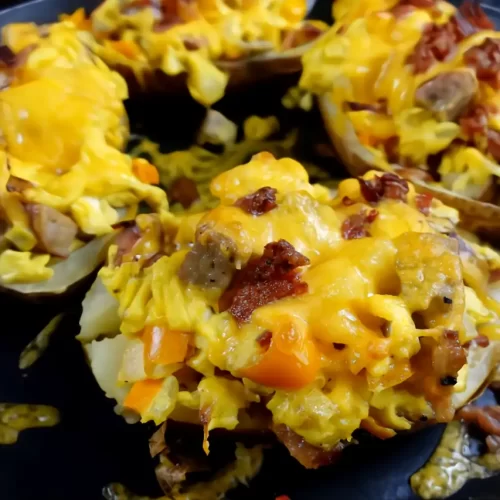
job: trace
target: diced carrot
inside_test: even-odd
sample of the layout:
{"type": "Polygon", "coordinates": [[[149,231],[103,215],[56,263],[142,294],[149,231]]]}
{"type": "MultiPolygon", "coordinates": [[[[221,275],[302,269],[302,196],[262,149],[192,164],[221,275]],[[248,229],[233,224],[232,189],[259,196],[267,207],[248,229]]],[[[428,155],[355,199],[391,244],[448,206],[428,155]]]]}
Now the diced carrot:
{"type": "Polygon", "coordinates": [[[160,180],[159,175],[157,168],[146,160],[142,158],[134,158],[132,161],[132,169],[135,176],[140,180],[145,183],[150,184],[159,184],[160,180]]]}
{"type": "Polygon", "coordinates": [[[129,59],[137,59],[141,54],[141,50],[139,46],[135,42],[128,40],[117,40],[115,41],[108,41],[107,43],[113,48],[129,59]]]}
{"type": "Polygon", "coordinates": [[[299,389],[314,381],[320,367],[320,356],[318,350],[313,341],[307,338],[290,342],[287,338],[287,332],[275,332],[272,337],[269,348],[262,356],[258,363],[242,370],[242,375],[257,383],[275,388],[288,390],[299,389]]]}
{"type": "Polygon", "coordinates": [[[154,369],[154,365],[165,365],[182,362],[186,357],[188,351],[190,334],[183,332],[174,330],[170,330],[161,326],[146,326],[143,331],[142,339],[144,343],[144,360],[147,373],[154,369]]]}
{"type": "Polygon", "coordinates": [[[124,402],[124,406],[134,410],[141,414],[147,411],[153,400],[162,386],[163,380],[154,380],[148,379],[134,383],[124,402]]]}
{"type": "Polygon", "coordinates": [[[59,16],[60,21],[69,21],[73,23],[77,29],[85,31],[90,31],[92,27],[92,24],[90,19],[86,17],[84,8],[80,8],[71,14],[63,14],[59,16]]]}

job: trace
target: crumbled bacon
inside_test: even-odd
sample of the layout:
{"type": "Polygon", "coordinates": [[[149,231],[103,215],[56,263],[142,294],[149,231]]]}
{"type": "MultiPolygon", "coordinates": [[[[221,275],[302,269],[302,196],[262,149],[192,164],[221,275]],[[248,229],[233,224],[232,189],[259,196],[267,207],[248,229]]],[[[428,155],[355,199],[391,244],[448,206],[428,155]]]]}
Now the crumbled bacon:
{"type": "Polygon", "coordinates": [[[478,1],[470,0],[465,0],[459,8],[459,13],[473,26],[479,29],[490,30],[494,30],[495,26],[493,21],[489,19],[478,1]]]}
{"type": "Polygon", "coordinates": [[[305,24],[298,29],[289,32],[284,34],[282,42],[282,50],[286,50],[294,48],[305,44],[311,42],[320,36],[323,32],[321,29],[314,25],[306,22],[305,24]]]}
{"type": "Polygon", "coordinates": [[[170,202],[173,203],[177,202],[181,204],[186,209],[190,207],[195,201],[199,199],[199,195],[196,184],[193,180],[183,176],[174,180],[168,190],[168,197],[170,202]]]}
{"type": "Polygon", "coordinates": [[[493,283],[500,280],[500,269],[496,269],[491,271],[490,272],[489,279],[489,283],[493,283]]]}
{"type": "Polygon", "coordinates": [[[387,159],[389,163],[398,163],[400,159],[398,150],[399,146],[399,136],[392,136],[383,142],[383,146],[387,159]]]}
{"type": "Polygon", "coordinates": [[[365,180],[362,178],[358,178],[360,185],[361,192],[366,201],[372,204],[376,204],[383,198],[395,199],[397,200],[406,201],[406,196],[409,190],[408,184],[406,180],[393,173],[386,173],[379,177],[377,176],[370,180],[365,180]]]}
{"type": "Polygon", "coordinates": [[[468,348],[473,344],[483,348],[489,346],[489,338],[483,335],[479,335],[473,339],[465,344],[464,343],[464,348],[468,348]]]}
{"type": "Polygon", "coordinates": [[[31,182],[24,179],[10,175],[6,184],[6,188],[8,192],[18,192],[20,193],[27,189],[31,188],[34,186],[31,182]]]}
{"type": "Polygon", "coordinates": [[[264,187],[251,194],[236,200],[235,205],[251,215],[261,216],[277,207],[276,198],[277,189],[269,187],[264,187]]]}
{"type": "Polygon", "coordinates": [[[489,154],[490,153],[497,162],[500,162],[500,132],[495,130],[489,129],[487,133],[488,144],[487,149],[489,154]]]}
{"type": "Polygon", "coordinates": [[[488,128],[488,111],[486,107],[481,105],[477,105],[468,111],[466,115],[461,117],[459,121],[462,131],[468,139],[473,139],[475,135],[486,135],[488,128]]]}
{"type": "Polygon", "coordinates": [[[415,6],[405,3],[400,3],[396,5],[390,10],[390,11],[393,16],[397,19],[401,19],[405,17],[411,13],[415,10],[415,6]]]}
{"type": "Polygon", "coordinates": [[[378,211],[373,209],[368,212],[364,211],[357,214],[353,214],[349,216],[343,221],[341,229],[343,238],[347,240],[363,238],[364,237],[370,236],[367,226],[373,222],[378,215],[378,211]]]}
{"type": "Polygon", "coordinates": [[[387,100],[380,100],[373,104],[369,104],[354,102],[347,102],[346,104],[350,111],[371,111],[377,113],[387,113],[387,100]]]}
{"type": "Polygon", "coordinates": [[[187,35],[183,37],[183,43],[187,51],[194,51],[207,46],[208,44],[207,40],[205,38],[201,37],[189,36],[187,35]]]}
{"type": "Polygon", "coordinates": [[[488,117],[490,112],[496,113],[498,111],[491,107],[481,105],[477,105],[470,109],[465,116],[460,119],[460,123],[461,129],[467,139],[472,141],[478,138],[479,140],[478,144],[481,144],[481,140],[485,137],[487,138],[487,152],[491,154],[495,159],[496,161],[500,161],[500,134],[499,132],[488,127],[488,117]]]}
{"type": "Polygon", "coordinates": [[[464,39],[467,35],[459,22],[455,18],[451,18],[449,22],[441,25],[434,24],[430,24],[425,27],[421,38],[414,50],[413,54],[410,55],[407,61],[413,68],[414,73],[417,74],[425,72],[437,61],[442,62],[455,50],[457,43],[464,39]]]}
{"type": "Polygon", "coordinates": [[[404,4],[405,3],[409,5],[413,5],[414,7],[423,9],[432,8],[436,6],[437,0],[405,0],[404,4]]]}
{"type": "Polygon", "coordinates": [[[427,216],[430,214],[430,209],[432,202],[433,198],[432,195],[425,193],[421,193],[423,194],[417,194],[415,198],[415,201],[417,209],[423,214],[427,216]]]}
{"type": "Polygon", "coordinates": [[[345,447],[344,443],[339,443],[331,450],[324,450],[323,448],[314,446],[310,444],[301,436],[296,433],[287,426],[281,424],[273,427],[273,430],[279,440],[283,443],[294,458],[306,468],[310,469],[314,469],[335,463],[340,457],[342,451],[345,447]]]}
{"type": "Polygon", "coordinates": [[[223,311],[228,310],[239,323],[248,322],[253,312],[257,308],[286,297],[306,293],[308,289],[307,283],[302,282],[295,269],[309,264],[309,259],[297,251],[291,244],[284,240],[280,240],[266,245],[262,256],[250,260],[246,266],[236,273],[229,287],[219,300],[219,309],[223,311]]]}
{"type": "Polygon", "coordinates": [[[486,38],[482,44],[471,48],[464,53],[464,61],[467,65],[475,70],[477,79],[487,83],[496,90],[500,89],[500,40],[488,38],[486,38]]]}
{"type": "Polygon", "coordinates": [[[455,385],[456,383],[459,370],[463,367],[467,360],[467,355],[466,351],[459,341],[458,332],[450,330],[446,330],[441,336],[436,347],[434,349],[432,355],[432,369],[436,376],[444,386],[449,385],[455,385]]]}
{"type": "Polygon", "coordinates": [[[115,265],[119,266],[122,262],[123,256],[129,253],[140,238],[141,237],[139,227],[135,224],[127,227],[117,235],[114,243],[117,245],[118,249],[115,258],[115,265]]]}
{"type": "Polygon", "coordinates": [[[1,47],[0,45],[0,64],[5,65],[3,66],[11,67],[15,65],[17,60],[16,54],[7,46],[6,45],[2,45],[1,47]]]}
{"type": "Polygon", "coordinates": [[[458,417],[468,423],[471,423],[476,425],[488,435],[500,436],[500,406],[488,406],[480,407],[472,405],[467,405],[460,410],[457,415],[458,417]]]}
{"type": "Polygon", "coordinates": [[[256,338],[258,344],[263,348],[267,350],[270,346],[270,345],[272,338],[272,332],[268,330],[266,330],[256,338]]]}

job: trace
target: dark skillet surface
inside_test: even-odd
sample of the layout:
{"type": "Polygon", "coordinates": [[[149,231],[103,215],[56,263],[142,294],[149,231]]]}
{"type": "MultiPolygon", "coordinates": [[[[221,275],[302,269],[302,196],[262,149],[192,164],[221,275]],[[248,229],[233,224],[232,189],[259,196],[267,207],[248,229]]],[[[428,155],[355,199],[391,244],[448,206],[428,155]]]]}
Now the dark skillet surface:
{"type": "MultiPolygon", "coordinates": [[[[0,330],[0,401],[11,402],[49,404],[61,410],[62,422],[54,428],[30,430],[22,433],[16,446],[0,446],[0,500],[96,500],[101,498],[101,488],[111,482],[122,482],[136,494],[160,495],[153,473],[153,463],[149,456],[147,441],[152,432],[150,425],[129,425],[113,413],[113,403],[102,394],[85,362],[81,348],[74,338],[78,331],[79,304],[82,297],[82,291],[68,299],[53,301],[48,305],[29,305],[8,297],[0,296],[2,323],[0,330]],[[17,369],[19,353],[57,311],[67,311],[66,318],[54,336],[47,352],[25,375],[17,369]]],[[[436,426],[411,435],[401,436],[385,442],[370,441],[347,450],[338,465],[316,471],[306,471],[291,459],[283,449],[268,450],[262,471],[249,488],[241,488],[231,494],[232,499],[273,499],[278,495],[287,494],[294,500],[350,499],[357,500],[407,500],[414,498],[408,484],[409,476],[421,466],[431,454],[441,435],[442,427],[436,426]]],[[[147,134],[168,149],[189,146],[204,111],[188,98],[154,100],[148,99],[129,103],[128,108],[134,132],[147,134]]],[[[224,99],[217,107],[235,121],[253,113],[265,116],[277,111],[277,104],[289,80],[251,89],[224,99]]],[[[82,5],[82,0],[39,0],[0,12],[0,25],[12,22],[35,21],[40,23],[53,21],[58,13],[71,11],[82,5]]],[[[452,499],[457,500],[487,500],[500,499],[500,477],[488,480],[472,481],[452,499]]],[[[317,141],[322,132],[318,116],[282,115],[282,122],[292,126],[298,119],[308,132],[305,142],[312,137],[317,141]]],[[[320,2],[314,9],[313,13],[324,18],[329,14],[329,2],[320,2]]],[[[489,14],[500,20],[500,11],[489,10],[489,14]]],[[[87,7],[95,6],[94,2],[86,2],[87,7]]]]}

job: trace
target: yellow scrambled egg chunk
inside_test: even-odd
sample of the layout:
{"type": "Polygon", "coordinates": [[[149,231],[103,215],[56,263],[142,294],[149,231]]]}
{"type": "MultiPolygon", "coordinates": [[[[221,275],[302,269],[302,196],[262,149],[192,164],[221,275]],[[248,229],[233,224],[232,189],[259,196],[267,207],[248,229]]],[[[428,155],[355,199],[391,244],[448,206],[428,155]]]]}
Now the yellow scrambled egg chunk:
{"type": "MultiPolygon", "coordinates": [[[[147,235],[129,251],[139,258],[117,262],[117,248],[111,248],[107,266],[100,271],[100,293],[109,294],[117,301],[120,330],[114,340],[126,337],[144,345],[141,356],[134,358],[143,375],[118,402],[138,412],[144,420],[176,418],[198,411],[200,421],[206,428],[205,450],[210,429],[218,428],[235,429],[243,425],[251,408],[260,408],[265,424],[298,436],[319,450],[334,450],[339,443],[351,441],[353,432],[361,427],[383,437],[411,427],[420,419],[450,419],[454,413],[450,404],[454,383],[461,392],[468,367],[463,345],[478,335],[478,329],[487,325],[491,342],[498,339],[498,305],[494,306],[479,281],[465,285],[458,239],[451,236],[458,216],[454,210],[416,193],[412,185],[394,175],[368,172],[362,180],[350,179],[341,182],[335,198],[317,190],[310,184],[304,167],[290,159],[275,160],[269,153],[260,153],[247,164],[218,175],[210,186],[220,204],[200,215],[164,219],[164,234],[170,234],[169,250],[148,261],[141,260],[141,252],[153,244],[147,235]],[[275,205],[261,213],[252,213],[242,202],[252,198],[274,188],[275,205]],[[291,272],[291,257],[269,253],[269,246],[284,240],[301,255],[299,268],[291,272]],[[368,203],[366,188],[386,182],[403,191],[389,191],[368,203]],[[299,291],[276,296],[270,291],[286,286],[272,279],[303,283],[299,291]],[[439,364],[450,348],[462,356],[460,364],[440,370],[439,364]],[[164,382],[174,377],[184,388],[162,402],[164,382]],[[272,278],[277,259],[286,259],[285,276],[272,278]],[[166,379],[154,378],[159,366],[176,366],[166,379]],[[254,303],[246,317],[242,313],[250,302],[254,303]],[[165,411],[150,413],[152,407],[165,411]]],[[[97,339],[98,330],[86,336],[90,349],[104,359],[108,345],[97,339]]],[[[474,270],[488,268],[487,259],[474,252],[474,270]]],[[[113,377],[120,386],[119,372],[111,368],[106,373],[106,388],[113,377]]],[[[149,216],[137,224],[144,229],[155,220],[149,216]]],[[[93,310],[84,307],[85,322],[88,326],[93,310]]],[[[97,371],[102,379],[102,363],[97,371]]]]}

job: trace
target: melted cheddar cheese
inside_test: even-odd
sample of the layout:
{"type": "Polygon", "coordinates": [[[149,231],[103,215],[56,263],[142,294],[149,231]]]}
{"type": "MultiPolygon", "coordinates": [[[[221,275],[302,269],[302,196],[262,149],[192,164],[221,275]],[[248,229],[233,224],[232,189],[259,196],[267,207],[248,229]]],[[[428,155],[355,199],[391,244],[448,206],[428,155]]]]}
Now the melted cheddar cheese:
{"type": "MultiPolygon", "coordinates": [[[[0,254],[0,282],[28,282],[45,280],[52,276],[52,270],[48,267],[51,256],[40,249],[37,235],[23,204],[37,204],[49,207],[70,217],[86,237],[101,236],[113,231],[113,225],[125,217],[134,217],[139,202],[144,200],[155,210],[164,210],[168,207],[165,195],[160,189],[143,183],[133,172],[133,159],[121,152],[128,138],[128,121],[123,103],[127,96],[127,88],[124,79],[88,51],[85,33],[78,34],[71,22],[61,22],[43,28],[30,24],[8,24],[2,31],[3,41],[18,58],[25,58],[17,68],[4,70],[10,82],[0,93],[0,205],[9,227],[4,237],[12,249],[0,254]],[[23,184],[21,191],[7,186],[10,177],[20,179],[23,184]]],[[[84,243],[76,238],[72,249],[78,249],[84,243]]]]}
{"type": "Polygon", "coordinates": [[[394,161],[404,167],[416,167],[428,170],[429,157],[437,155],[440,184],[454,192],[474,198],[481,198],[492,180],[500,175],[497,162],[486,148],[480,147],[480,140],[471,146],[462,144],[470,141],[460,123],[460,118],[473,107],[482,106],[488,109],[488,127],[495,133],[500,130],[500,93],[486,81],[480,79],[473,67],[469,67],[464,59],[464,54],[489,39],[497,41],[500,37],[498,32],[479,28],[455,44],[443,61],[436,61],[423,71],[415,72],[410,60],[430,25],[442,26],[453,21],[457,13],[455,7],[445,1],[437,1],[435,7],[424,9],[405,5],[393,0],[370,2],[359,0],[355,2],[335,2],[333,7],[336,23],[303,57],[304,70],[300,82],[301,88],[326,97],[335,109],[331,114],[329,125],[341,141],[346,134],[346,129],[353,127],[358,143],[348,145],[353,150],[362,148],[370,153],[370,165],[383,170],[392,170],[394,161]],[[424,108],[416,97],[418,89],[435,78],[456,71],[467,73],[476,86],[472,101],[457,119],[443,116],[424,108]],[[398,138],[398,160],[389,157],[383,146],[388,140],[398,138]],[[348,103],[355,103],[368,108],[383,103],[384,111],[349,109],[348,103]],[[397,8],[410,9],[398,15],[397,8]]]}
{"type": "MultiPolygon", "coordinates": [[[[159,69],[171,77],[187,72],[187,86],[192,96],[206,106],[213,104],[223,96],[229,77],[229,73],[215,63],[220,60],[232,62],[261,55],[268,57],[271,52],[282,52],[284,40],[302,27],[308,4],[303,0],[281,1],[254,0],[242,2],[227,2],[220,0],[203,0],[192,2],[146,2],[140,5],[133,0],[105,0],[91,15],[92,30],[98,41],[94,47],[95,52],[112,66],[130,68],[141,85],[145,85],[148,71],[159,69]]],[[[315,29],[324,30],[327,26],[320,22],[311,22],[315,29]]]]}
{"type": "MultiPolygon", "coordinates": [[[[218,175],[210,186],[220,205],[202,214],[164,217],[162,225],[175,248],[145,268],[138,246],[130,250],[135,259],[116,263],[117,247],[111,247],[108,263],[99,273],[99,283],[85,300],[90,304],[103,294],[113,305],[106,314],[120,323],[120,332],[85,329],[80,338],[86,344],[96,378],[109,397],[138,412],[143,420],[161,421],[198,412],[207,433],[216,427],[235,429],[250,405],[266,406],[274,425],[284,425],[313,445],[329,451],[341,441],[350,441],[356,428],[377,428],[387,435],[410,427],[421,418],[435,418],[435,408],[420,385],[413,382],[420,372],[416,360],[447,331],[454,331],[459,346],[477,337],[479,329],[488,325],[490,340],[500,340],[497,322],[500,311],[477,282],[464,278],[457,240],[445,235],[454,231],[458,213],[433,200],[426,215],[418,210],[420,200],[411,185],[404,199],[385,198],[371,205],[365,199],[357,179],[341,181],[336,197],[310,184],[305,169],[292,159],[275,159],[268,153],[260,153],[247,164],[218,175]],[[188,283],[180,270],[198,244],[203,246],[208,229],[233,246],[235,269],[243,269],[271,243],[283,239],[310,260],[299,271],[300,280],[308,286],[304,293],[268,302],[254,309],[248,321],[238,322],[230,310],[221,310],[219,300],[224,289],[188,283]],[[276,188],[276,207],[260,215],[252,215],[234,203],[264,187],[276,188]],[[349,239],[344,231],[355,215],[376,209],[377,214],[364,237],[349,239]],[[164,349],[172,364],[149,364],[164,349]],[[264,349],[260,340],[272,335],[272,344],[264,349]],[[155,331],[155,343],[143,332],[155,331]],[[97,341],[103,332],[114,337],[97,341]],[[135,357],[116,353],[139,352],[135,357]]],[[[84,307],[82,324],[89,325],[93,314],[92,307],[84,307]]],[[[457,391],[463,390],[466,363],[457,377],[457,391]]],[[[150,216],[140,216],[139,227],[154,223],[150,216]]],[[[369,172],[363,179],[371,183],[381,173],[369,172]]],[[[488,266],[485,258],[478,256],[474,266],[488,266]]]]}

